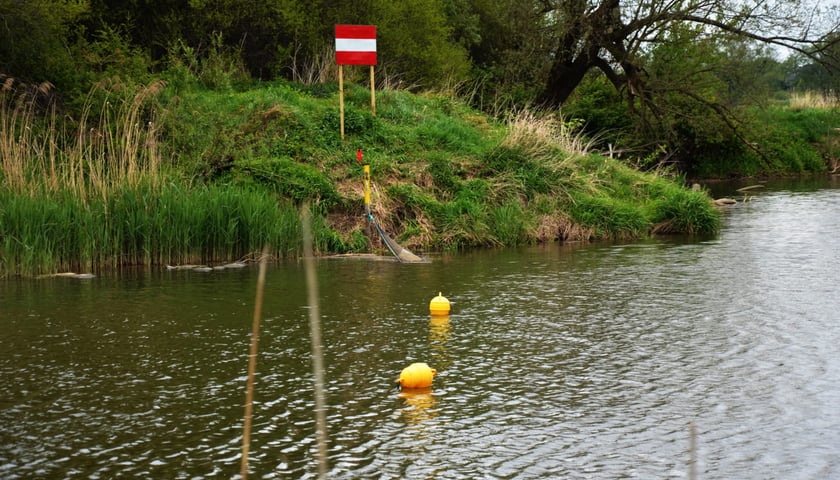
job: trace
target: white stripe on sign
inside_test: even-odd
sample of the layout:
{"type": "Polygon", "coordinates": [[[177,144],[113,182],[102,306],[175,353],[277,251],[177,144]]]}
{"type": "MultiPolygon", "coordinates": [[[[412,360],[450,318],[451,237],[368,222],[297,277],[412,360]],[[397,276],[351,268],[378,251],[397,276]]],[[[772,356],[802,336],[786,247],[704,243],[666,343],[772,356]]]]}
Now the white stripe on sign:
{"type": "Polygon", "coordinates": [[[343,51],[372,52],[376,51],[376,39],[358,39],[336,38],[336,51],[342,52],[343,51]]]}

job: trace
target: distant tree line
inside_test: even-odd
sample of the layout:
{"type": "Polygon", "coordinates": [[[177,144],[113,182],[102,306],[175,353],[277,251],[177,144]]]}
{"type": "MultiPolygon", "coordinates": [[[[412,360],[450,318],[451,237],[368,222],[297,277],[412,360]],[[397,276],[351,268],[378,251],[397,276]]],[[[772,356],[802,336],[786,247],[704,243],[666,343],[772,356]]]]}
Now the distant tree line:
{"type": "Polygon", "coordinates": [[[739,105],[769,100],[776,92],[800,88],[836,92],[840,34],[837,8],[795,0],[447,0],[136,0],[0,0],[0,72],[6,80],[37,85],[48,81],[67,105],[78,104],[93,84],[109,79],[141,83],[171,66],[174,58],[201,59],[211,55],[228,60],[224,67],[250,79],[310,79],[331,60],[335,24],[376,24],[380,77],[409,89],[453,89],[481,108],[494,114],[525,106],[563,109],[581,117],[591,131],[633,131],[624,138],[640,138],[652,153],[655,145],[681,142],[686,130],[728,128],[737,134],[735,114],[739,105]],[[712,114],[718,118],[710,128],[697,126],[712,114]]]}

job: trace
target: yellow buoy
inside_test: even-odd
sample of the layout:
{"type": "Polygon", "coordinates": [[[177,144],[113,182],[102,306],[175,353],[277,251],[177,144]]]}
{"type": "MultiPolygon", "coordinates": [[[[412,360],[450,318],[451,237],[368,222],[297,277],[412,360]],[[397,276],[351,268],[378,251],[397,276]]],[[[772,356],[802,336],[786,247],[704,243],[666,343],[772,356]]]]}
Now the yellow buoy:
{"type": "Polygon", "coordinates": [[[448,299],[442,296],[442,295],[439,291],[439,295],[431,300],[430,305],[430,313],[433,315],[448,315],[450,312],[450,303],[448,299]]]}
{"type": "Polygon", "coordinates": [[[422,363],[414,363],[403,369],[397,381],[401,388],[406,389],[418,389],[427,388],[431,386],[436,370],[421,362],[422,363]]]}

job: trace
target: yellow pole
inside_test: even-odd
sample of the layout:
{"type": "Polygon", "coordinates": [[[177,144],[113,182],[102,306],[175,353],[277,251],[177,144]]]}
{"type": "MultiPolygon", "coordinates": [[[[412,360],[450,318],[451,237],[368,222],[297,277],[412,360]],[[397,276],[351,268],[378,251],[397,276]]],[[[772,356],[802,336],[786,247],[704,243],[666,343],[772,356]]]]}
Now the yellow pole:
{"type": "Polygon", "coordinates": [[[343,83],[343,65],[339,64],[339,85],[340,107],[340,132],[341,140],[344,141],[344,106],[343,83]]]}
{"type": "Polygon", "coordinates": [[[370,166],[366,162],[363,167],[364,171],[364,196],[365,212],[366,216],[365,221],[366,230],[367,250],[371,252],[371,230],[370,226],[371,222],[370,213],[371,215],[370,204],[371,203],[370,196],[370,166]]]}
{"type": "Polygon", "coordinates": [[[376,114],[375,90],[374,68],[375,69],[374,65],[370,65],[370,80],[371,96],[372,114],[375,118],[376,114]]]}
{"type": "Polygon", "coordinates": [[[366,214],[370,214],[370,205],[371,201],[370,188],[370,168],[369,164],[364,164],[364,200],[365,204],[366,214]]]}

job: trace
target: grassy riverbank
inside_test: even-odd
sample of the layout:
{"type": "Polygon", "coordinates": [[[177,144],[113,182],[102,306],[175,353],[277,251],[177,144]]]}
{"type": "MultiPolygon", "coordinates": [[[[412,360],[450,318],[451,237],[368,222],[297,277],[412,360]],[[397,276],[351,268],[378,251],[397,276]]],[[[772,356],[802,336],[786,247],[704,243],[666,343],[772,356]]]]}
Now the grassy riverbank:
{"type": "Polygon", "coordinates": [[[269,243],[274,256],[294,256],[300,252],[299,206],[309,202],[317,218],[316,247],[320,253],[366,252],[362,173],[355,154],[360,149],[371,166],[373,187],[372,210],[379,223],[404,246],[419,251],[517,245],[539,242],[641,237],[658,233],[716,233],[720,218],[705,193],[684,188],[680,178],[654,173],[642,173],[592,150],[592,144],[558,118],[522,112],[501,123],[475,111],[451,96],[384,90],[376,93],[376,116],[372,115],[369,88],[346,85],[345,141],[341,141],[337,86],[333,84],[300,85],[281,82],[243,88],[206,89],[190,79],[171,79],[133,90],[113,89],[92,92],[85,117],[70,121],[54,111],[38,111],[34,103],[4,101],[0,119],[0,153],[2,160],[0,199],[0,276],[27,275],[66,270],[90,271],[139,264],[215,263],[245,258],[269,243]]]}
{"type": "Polygon", "coordinates": [[[741,132],[750,142],[728,140],[705,145],[697,153],[699,167],[694,173],[700,178],[717,178],[816,175],[837,172],[840,167],[840,110],[835,106],[825,106],[825,103],[803,107],[795,96],[790,107],[755,108],[745,112],[746,117],[741,132]]]}

